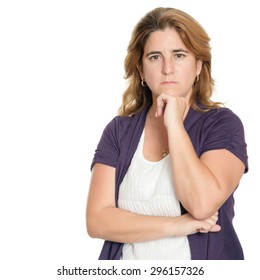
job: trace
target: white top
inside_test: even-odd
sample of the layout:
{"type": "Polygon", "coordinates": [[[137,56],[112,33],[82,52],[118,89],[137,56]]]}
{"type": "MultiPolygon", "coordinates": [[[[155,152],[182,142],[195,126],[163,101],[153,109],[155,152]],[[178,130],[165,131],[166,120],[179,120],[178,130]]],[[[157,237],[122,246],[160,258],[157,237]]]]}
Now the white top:
{"type": "MultiPolygon", "coordinates": [[[[169,155],[157,162],[152,162],[145,159],[143,155],[143,151],[144,133],[143,133],[136,151],[134,155],[130,166],[121,184],[119,191],[119,208],[140,214],[154,216],[163,216],[172,217],[181,215],[180,205],[175,193],[172,180],[171,163],[169,155]]],[[[190,250],[188,240],[186,236],[181,237],[171,237],[152,241],[133,243],[128,243],[124,244],[121,259],[128,260],[132,260],[136,259],[143,260],[153,259],[162,260],[190,260],[191,258],[190,250]]]]}

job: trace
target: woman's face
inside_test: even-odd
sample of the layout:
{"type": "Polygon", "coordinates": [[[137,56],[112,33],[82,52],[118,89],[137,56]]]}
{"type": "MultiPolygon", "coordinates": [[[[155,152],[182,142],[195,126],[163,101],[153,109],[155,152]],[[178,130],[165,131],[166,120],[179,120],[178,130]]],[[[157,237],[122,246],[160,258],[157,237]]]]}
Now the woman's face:
{"type": "Polygon", "coordinates": [[[138,67],[141,78],[145,80],[153,95],[157,96],[162,93],[190,98],[192,91],[192,87],[197,75],[201,73],[202,61],[197,61],[192,53],[186,48],[179,35],[173,28],[165,28],[167,29],[152,32],[145,45],[142,61],[142,66],[138,67]]]}

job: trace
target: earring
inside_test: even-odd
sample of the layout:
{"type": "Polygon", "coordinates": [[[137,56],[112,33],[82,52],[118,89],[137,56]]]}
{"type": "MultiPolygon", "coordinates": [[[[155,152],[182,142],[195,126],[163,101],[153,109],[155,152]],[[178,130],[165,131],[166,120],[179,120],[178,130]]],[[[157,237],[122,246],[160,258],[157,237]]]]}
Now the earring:
{"type": "Polygon", "coordinates": [[[199,74],[197,74],[196,77],[196,84],[199,80],[199,74]]]}
{"type": "Polygon", "coordinates": [[[147,84],[143,78],[141,81],[142,88],[143,87],[147,87],[147,84]]]}

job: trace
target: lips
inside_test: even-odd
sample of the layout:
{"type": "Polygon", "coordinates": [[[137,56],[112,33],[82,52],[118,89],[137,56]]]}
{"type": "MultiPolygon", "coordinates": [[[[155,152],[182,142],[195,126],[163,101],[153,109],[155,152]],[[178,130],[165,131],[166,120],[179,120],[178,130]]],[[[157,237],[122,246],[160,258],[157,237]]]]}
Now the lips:
{"type": "Polygon", "coordinates": [[[170,85],[178,83],[174,81],[165,81],[160,84],[168,85],[169,84],[170,85]]]}

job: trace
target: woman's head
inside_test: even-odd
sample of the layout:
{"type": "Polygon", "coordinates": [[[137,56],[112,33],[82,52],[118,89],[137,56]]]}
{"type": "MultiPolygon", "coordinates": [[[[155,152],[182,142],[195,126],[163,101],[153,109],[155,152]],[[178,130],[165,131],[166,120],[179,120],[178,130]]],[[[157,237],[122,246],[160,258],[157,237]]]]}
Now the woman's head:
{"type": "Polygon", "coordinates": [[[151,34],[156,31],[163,30],[167,28],[173,28],[179,35],[187,49],[194,55],[195,59],[202,62],[202,66],[199,78],[194,80],[193,91],[190,101],[193,108],[198,108],[197,99],[203,105],[207,107],[214,106],[214,103],[210,99],[212,93],[214,82],[211,76],[211,52],[209,42],[210,40],[207,34],[198,22],[190,16],[182,11],[172,8],[156,8],[145,15],[137,24],[133,31],[131,39],[127,50],[128,52],[125,61],[125,78],[129,80],[129,85],[123,96],[123,103],[119,111],[121,115],[129,115],[134,114],[142,109],[151,98],[151,92],[149,88],[142,86],[142,80],[138,69],[142,68],[142,60],[146,43],[151,34]]]}

